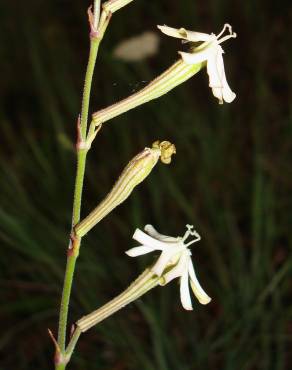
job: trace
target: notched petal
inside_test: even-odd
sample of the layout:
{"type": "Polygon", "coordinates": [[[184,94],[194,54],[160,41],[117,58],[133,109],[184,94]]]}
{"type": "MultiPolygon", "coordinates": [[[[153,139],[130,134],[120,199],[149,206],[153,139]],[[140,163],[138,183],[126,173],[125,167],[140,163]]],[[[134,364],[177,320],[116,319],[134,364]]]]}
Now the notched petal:
{"type": "Polygon", "coordinates": [[[236,95],[230,88],[227,82],[225,73],[223,57],[223,52],[222,48],[218,44],[217,48],[217,52],[210,56],[207,62],[207,71],[209,78],[209,85],[211,88],[214,96],[219,100],[219,104],[223,104],[223,102],[231,103],[235,99],[236,95]]]}

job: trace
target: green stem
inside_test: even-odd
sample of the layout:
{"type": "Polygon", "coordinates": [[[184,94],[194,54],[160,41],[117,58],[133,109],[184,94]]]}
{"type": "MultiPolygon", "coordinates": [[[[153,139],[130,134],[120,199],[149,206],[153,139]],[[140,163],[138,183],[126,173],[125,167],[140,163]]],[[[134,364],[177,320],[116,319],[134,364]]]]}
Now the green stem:
{"type": "MultiPolygon", "coordinates": [[[[74,253],[68,253],[67,262],[62,295],[59,320],[58,339],[58,344],[62,353],[65,351],[66,339],[66,333],[68,313],[69,304],[75,267],[77,257],[80,245],[80,240],[74,253]]],[[[89,61],[87,67],[82,104],[80,127],[80,131],[81,137],[77,140],[84,142],[86,136],[89,105],[92,79],[99,43],[96,39],[92,39],[90,45],[89,61]]],[[[77,149],[77,167],[75,183],[74,198],[73,207],[72,228],[80,221],[80,216],[82,196],[83,187],[87,153],[86,149],[77,149]]]]}
{"type": "Polygon", "coordinates": [[[74,350],[78,340],[82,332],[81,331],[79,327],[76,327],[76,328],[73,334],[66,350],[66,356],[70,359],[71,356],[74,350]]]}
{"type": "Polygon", "coordinates": [[[72,229],[80,220],[81,204],[84,179],[85,169],[86,164],[87,150],[80,149],[79,151],[78,149],[77,160],[77,166],[75,183],[74,198],[73,206],[73,210],[72,229]]]}
{"type": "Polygon", "coordinates": [[[94,71],[97,55],[98,50],[101,39],[99,38],[92,38],[90,44],[90,50],[88,63],[86,73],[84,87],[82,102],[81,119],[81,132],[82,140],[84,140],[86,136],[87,131],[87,127],[89,107],[91,89],[93,73],[94,71]]]}
{"type": "MultiPolygon", "coordinates": [[[[108,23],[108,22],[101,26],[101,30],[97,30],[100,33],[91,35],[89,58],[86,73],[82,101],[82,107],[81,111],[80,128],[78,124],[79,135],[77,145],[77,166],[75,184],[73,207],[72,228],[80,221],[80,215],[86,160],[88,149],[84,149],[80,145],[86,141],[88,118],[90,98],[93,75],[97,56],[98,48],[108,23]]],[[[61,357],[65,359],[66,338],[69,304],[76,262],[79,252],[81,242],[81,238],[74,238],[74,234],[72,232],[70,244],[68,251],[66,268],[63,286],[59,318],[58,337],[58,345],[61,357]]],[[[64,370],[68,361],[67,359],[62,361],[56,361],[55,370],[64,370]]],[[[94,24],[91,24],[91,32],[96,30],[97,19],[96,14],[93,14],[94,24]]],[[[95,11],[98,7],[98,1],[94,1],[95,11]]]]}
{"type": "Polygon", "coordinates": [[[63,286],[62,296],[60,310],[59,320],[58,339],[58,345],[61,353],[64,353],[66,344],[66,334],[68,314],[69,304],[75,267],[76,262],[80,245],[80,239],[79,239],[71,249],[73,253],[68,253],[66,268],[63,286]]]}

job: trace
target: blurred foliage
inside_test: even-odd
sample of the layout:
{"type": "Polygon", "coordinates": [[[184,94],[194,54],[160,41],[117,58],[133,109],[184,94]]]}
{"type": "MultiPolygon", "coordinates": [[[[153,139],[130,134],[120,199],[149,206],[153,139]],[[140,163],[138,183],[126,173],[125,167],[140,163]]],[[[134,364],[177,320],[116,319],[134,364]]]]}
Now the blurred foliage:
{"type": "MultiPolygon", "coordinates": [[[[206,308],[196,303],[194,312],[183,312],[176,283],[154,291],[82,336],[69,369],[97,369],[190,370],[197,369],[278,370],[287,369],[292,359],[288,351],[292,340],[291,271],[292,178],[291,73],[292,63],[290,42],[291,2],[252,1],[138,0],[114,15],[100,52],[93,91],[92,109],[97,110],[139,89],[174,61],[179,42],[161,35],[161,53],[143,62],[127,64],[114,59],[111,52],[122,39],[155,28],[156,24],[180,26],[205,32],[217,32],[227,20],[234,26],[239,38],[224,45],[227,78],[238,97],[231,105],[218,106],[207,86],[207,77],[204,71],[162,99],[152,102],[110,122],[102,129],[89,156],[83,214],[87,213],[108,191],[122,168],[137,152],[158,138],[176,142],[178,154],[170,166],[158,165],[150,176],[121,207],[117,209],[85,238],[77,269],[70,318],[71,322],[102,304],[125,288],[146,265],[148,257],[130,260],[123,252],[134,245],[131,236],[135,228],[151,222],[164,234],[182,235],[185,223],[194,223],[203,240],[193,248],[193,258],[200,280],[213,300],[206,308]]],[[[31,0],[24,2],[0,2],[1,75],[0,106],[1,137],[0,226],[1,251],[0,268],[1,304],[0,369],[50,369],[53,350],[46,328],[56,329],[70,219],[75,163],[74,144],[76,119],[80,108],[80,98],[88,49],[86,9],[90,2],[59,0],[31,0]]]]}

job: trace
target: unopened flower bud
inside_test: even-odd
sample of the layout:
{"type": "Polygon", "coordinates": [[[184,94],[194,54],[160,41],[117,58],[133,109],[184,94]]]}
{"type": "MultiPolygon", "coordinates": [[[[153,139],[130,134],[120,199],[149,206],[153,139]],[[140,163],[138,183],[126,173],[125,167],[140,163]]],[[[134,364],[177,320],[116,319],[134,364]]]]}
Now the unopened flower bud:
{"type": "Polygon", "coordinates": [[[175,146],[167,141],[162,141],[160,144],[157,140],[152,148],[146,148],[140,153],[133,158],[125,168],[110,192],[102,202],[83,220],[75,226],[75,233],[77,237],[82,237],[117,206],[127,199],[135,187],[145,179],[150,173],[160,158],[163,163],[170,163],[172,154],[176,154],[175,146]]]}
{"type": "Polygon", "coordinates": [[[171,159],[173,154],[176,154],[176,146],[168,141],[164,141],[160,142],[161,141],[157,141],[152,144],[153,149],[154,148],[159,148],[161,151],[161,155],[160,160],[161,158],[162,163],[168,164],[171,163],[171,159]]]}

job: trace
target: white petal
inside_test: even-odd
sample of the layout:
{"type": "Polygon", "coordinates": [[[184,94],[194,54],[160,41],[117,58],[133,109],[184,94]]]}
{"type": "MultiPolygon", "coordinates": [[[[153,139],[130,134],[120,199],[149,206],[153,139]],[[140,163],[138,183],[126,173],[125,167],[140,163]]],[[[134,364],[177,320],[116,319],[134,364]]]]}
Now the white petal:
{"type": "Polygon", "coordinates": [[[209,41],[216,40],[216,35],[212,34],[208,34],[204,33],[191,31],[185,30],[185,31],[187,34],[187,39],[188,41],[197,42],[209,41]]]}
{"type": "Polygon", "coordinates": [[[207,72],[209,76],[209,86],[212,87],[223,87],[222,77],[223,77],[224,66],[223,62],[223,58],[222,56],[223,52],[222,48],[218,45],[215,47],[214,45],[214,52],[209,54],[209,56],[207,64],[207,72]]]}
{"type": "Polygon", "coordinates": [[[127,255],[131,257],[135,257],[149,253],[155,250],[156,249],[149,246],[146,246],[142,245],[144,246],[135,247],[130,249],[125,252],[127,255]]]}
{"type": "Polygon", "coordinates": [[[218,99],[220,104],[223,104],[223,100],[229,103],[234,100],[236,96],[231,90],[227,82],[225,74],[223,58],[223,51],[222,49],[218,44],[217,49],[217,53],[211,54],[207,62],[207,72],[209,76],[209,85],[212,89],[213,95],[218,99]]]}
{"type": "Polygon", "coordinates": [[[160,241],[150,236],[139,229],[136,229],[134,235],[133,234],[133,239],[139,242],[144,245],[151,247],[158,250],[165,250],[163,249],[167,248],[167,244],[160,241]]]}
{"type": "Polygon", "coordinates": [[[166,26],[162,26],[158,25],[157,27],[165,34],[172,37],[183,39],[194,42],[209,41],[215,39],[213,38],[217,39],[215,35],[191,31],[189,31],[183,28],[178,29],[166,26]]]}
{"type": "Polygon", "coordinates": [[[188,272],[189,272],[191,288],[192,288],[194,294],[197,298],[201,304],[208,304],[211,300],[211,299],[202,288],[196,276],[193,265],[193,264],[190,258],[189,263],[188,272]]]}
{"type": "Polygon", "coordinates": [[[169,263],[170,259],[172,258],[174,253],[173,252],[172,250],[166,250],[164,251],[163,251],[155,264],[151,269],[155,275],[156,274],[157,276],[161,276],[163,272],[169,263]]]}
{"type": "Polygon", "coordinates": [[[165,252],[162,252],[155,264],[151,269],[155,275],[160,276],[163,272],[168,264],[168,262],[171,257],[171,256],[168,251],[163,251],[165,252]]]}
{"type": "Polygon", "coordinates": [[[166,242],[177,242],[182,238],[177,238],[161,234],[158,232],[157,231],[152,225],[148,224],[143,229],[152,237],[161,241],[166,242]]]}
{"type": "Polygon", "coordinates": [[[181,277],[180,282],[180,294],[181,302],[185,310],[191,310],[193,309],[191,301],[190,293],[189,288],[189,277],[188,272],[189,271],[185,270],[181,277]]]}
{"type": "Polygon", "coordinates": [[[225,102],[230,103],[236,98],[236,94],[231,90],[228,84],[224,72],[223,89],[223,98],[225,102]]]}
{"type": "Polygon", "coordinates": [[[184,61],[186,63],[190,65],[193,64],[197,64],[208,60],[210,54],[208,49],[204,49],[204,50],[196,52],[191,53],[183,52],[179,52],[179,53],[184,61]]]}
{"type": "Polygon", "coordinates": [[[163,33],[171,37],[177,38],[181,38],[185,39],[184,35],[185,31],[182,27],[182,29],[178,29],[166,26],[167,25],[157,25],[158,29],[163,33]]]}
{"type": "MultiPolygon", "coordinates": [[[[172,264],[176,264],[176,262],[180,269],[181,267],[181,263],[182,257],[184,253],[188,253],[185,246],[182,242],[177,242],[179,243],[172,243],[168,244],[168,247],[163,251],[155,264],[151,269],[157,276],[161,276],[163,272],[166,268],[167,267],[172,264]]],[[[174,267],[171,271],[175,269],[177,267],[174,267]]],[[[180,276],[179,274],[175,277],[180,276]]]]}
{"type": "Polygon", "coordinates": [[[213,95],[219,100],[219,104],[223,104],[223,92],[222,71],[222,64],[223,66],[223,71],[224,69],[223,60],[221,48],[218,45],[218,49],[217,52],[212,54],[209,58],[207,62],[207,72],[209,76],[209,85],[212,89],[213,95]]]}
{"type": "Polygon", "coordinates": [[[188,271],[188,262],[190,258],[189,252],[190,251],[186,250],[179,256],[179,260],[176,266],[175,266],[168,272],[163,276],[164,278],[163,285],[165,285],[169,282],[176,278],[181,277],[185,271],[188,271]]]}

